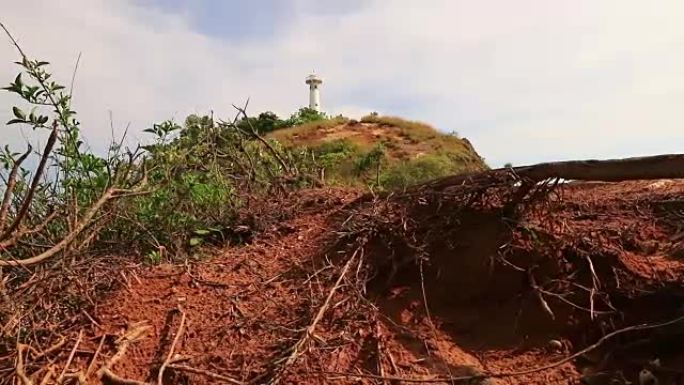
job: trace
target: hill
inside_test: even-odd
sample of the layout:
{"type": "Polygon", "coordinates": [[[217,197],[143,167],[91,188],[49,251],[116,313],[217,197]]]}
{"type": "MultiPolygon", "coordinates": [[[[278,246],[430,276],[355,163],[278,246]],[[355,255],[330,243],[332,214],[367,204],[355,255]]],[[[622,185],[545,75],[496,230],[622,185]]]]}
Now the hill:
{"type": "Polygon", "coordinates": [[[354,184],[359,182],[374,183],[383,187],[406,187],[412,184],[451,174],[485,170],[487,166],[467,139],[460,138],[455,134],[441,133],[429,125],[396,117],[369,115],[358,121],[340,117],[312,122],[270,133],[267,138],[276,140],[290,148],[306,148],[312,150],[324,169],[326,179],[330,181],[354,184]]]}

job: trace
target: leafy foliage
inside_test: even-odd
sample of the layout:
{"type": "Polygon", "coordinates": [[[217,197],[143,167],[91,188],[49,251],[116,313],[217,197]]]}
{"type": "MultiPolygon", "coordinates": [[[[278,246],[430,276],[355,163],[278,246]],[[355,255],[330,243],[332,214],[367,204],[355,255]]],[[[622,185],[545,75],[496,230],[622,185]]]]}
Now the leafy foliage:
{"type": "Polygon", "coordinates": [[[301,125],[313,122],[318,122],[330,119],[326,114],[307,107],[302,107],[287,119],[283,120],[279,118],[276,114],[270,111],[262,112],[256,117],[244,117],[237,122],[237,126],[244,131],[249,131],[251,125],[258,133],[263,134],[269,133],[277,130],[301,125]]]}
{"type": "Polygon", "coordinates": [[[312,149],[313,153],[317,157],[319,165],[326,168],[332,168],[339,167],[340,165],[351,157],[357,156],[360,151],[359,147],[351,141],[343,139],[326,142],[319,146],[312,149]]]}
{"type": "Polygon", "coordinates": [[[369,170],[379,168],[382,162],[386,157],[385,147],[383,143],[379,143],[370,150],[370,151],[362,155],[355,160],[355,169],[359,174],[369,170]]]}
{"type": "Polygon", "coordinates": [[[27,151],[20,155],[6,146],[0,158],[3,168],[1,172],[4,191],[0,214],[0,265],[5,264],[8,257],[18,261],[28,256],[30,263],[39,262],[54,255],[90,242],[93,228],[97,228],[107,215],[98,216],[104,206],[112,201],[133,191],[144,178],[137,151],[122,151],[120,145],[113,144],[109,150],[106,158],[95,155],[84,148],[75,111],[71,110],[71,95],[65,92],[65,87],[52,80],[52,75],[48,72],[49,62],[31,60],[19,50],[23,60],[16,62],[22,70],[5,90],[17,95],[24,105],[12,107],[14,118],[6,124],[11,125],[22,124],[47,133],[48,137],[42,152],[38,153],[37,167],[24,168],[25,161],[33,155],[30,143],[27,151]]]}

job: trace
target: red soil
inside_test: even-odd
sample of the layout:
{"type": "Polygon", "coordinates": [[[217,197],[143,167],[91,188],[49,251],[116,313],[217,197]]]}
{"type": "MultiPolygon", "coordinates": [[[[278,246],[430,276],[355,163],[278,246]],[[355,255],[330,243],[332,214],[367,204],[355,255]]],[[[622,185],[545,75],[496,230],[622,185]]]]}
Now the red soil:
{"type": "MultiPolygon", "coordinates": [[[[610,331],[636,323],[664,321],[678,316],[684,293],[684,264],[678,244],[683,224],[677,200],[684,194],[684,183],[667,181],[611,184],[570,184],[558,189],[556,194],[526,208],[515,226],[501,219],[499,206],[471,208],[456,215],[446,203],[405,196],[394,203],[391,215],[368,204],[342,206],[352,202],[359,193],[337,190],[312,191],[297,197],[297,215],[257,236],[250,245],[222,250],[212,257],[182,265],[162,265],[129,272],[129,285],[100,302],[92,315],[100,326],[91,328],[83,348],[93,350],[103,333],[118,335],[133,323],[144,321],[152,327],[146,337],[136,341],[113,370],[122,377],[153,382],[179,328],[181,308],[188,323],[174,351],[187,359],[178,363],[247,382],[265,383],[282,364],[276,360],[287,356],[323,304],[348,256],[339,234],[353,209],[395,224],[401,216],[429,259],[421,266],[409,263],[386,285],[387,257],[414,256],[417,252],[407,244],[377,236],[383,228],[365,234],[370,244],[364,257],[367,264],[348,274],[297,360],[285,370],[281,383],[399,383],[403,381],[351,376],[364,375],[415,379],[519,371],[553,363],[592,343],[610,331]],[[359,293],[353,275],[370,278],[367,293],[359,293]],[[533,289],[535,285],[548,292],[543,297],[554,316],[545,311],[533,289]],[[591,288],[596,285],[591,316],[591,288]],[[562,347],[554,348],[552,340],[561,341],[562,347]]],[[[470,383],[531,384],[575,384],[583,380],[592,384],[626,383],[619,376],[637,384],[636,375],[652,358],[660,358],[662,368],[654,370],[664,384],[676,380],[684,364],[684,328],[627,335],[585,355],[550,369],[470,383]]],[[[221,382],[206,375],[167,368],[166,383],[207,384],[221,382]]],[[[109,339],[101,355],[109,358],[116,349],[109,339]]],[[[85,368],[87,355],[75,361],[85,368]]],[[[372,224],[356,217],[357,226],[372,224]]]]}

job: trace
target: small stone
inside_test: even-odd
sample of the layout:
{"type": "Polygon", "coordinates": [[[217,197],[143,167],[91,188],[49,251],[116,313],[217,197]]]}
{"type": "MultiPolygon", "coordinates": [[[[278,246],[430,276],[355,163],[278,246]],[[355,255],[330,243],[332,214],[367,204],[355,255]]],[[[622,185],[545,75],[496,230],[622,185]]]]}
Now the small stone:
{"type": "Polygon", "coordinates": [[[639,374],[639,385],[658,385],[658,380],[652,372],[647,369],[642,369],[639,374]]]}
{"type": "Polygon", "coordinates": [[[553,339],[548,342],[548,347],[553,350],[556,351],[561,351],[563,350],[563,346],[562,342],[558,340],[553,339]]]}

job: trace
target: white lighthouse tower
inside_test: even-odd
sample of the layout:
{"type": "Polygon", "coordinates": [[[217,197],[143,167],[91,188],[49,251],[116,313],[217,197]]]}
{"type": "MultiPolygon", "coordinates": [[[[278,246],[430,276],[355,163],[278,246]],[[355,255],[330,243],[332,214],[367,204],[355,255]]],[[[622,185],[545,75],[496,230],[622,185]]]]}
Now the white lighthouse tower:
{"type": "Polygon", "coordinates": [[[305,83],[309,85],[310,92],[309,95],[309,108],[313,109],[319,112],[321,111],[320,102],[320,98],[319,87],[323,80],[314,74],[310,74],[306,79],[305,83]]]}

